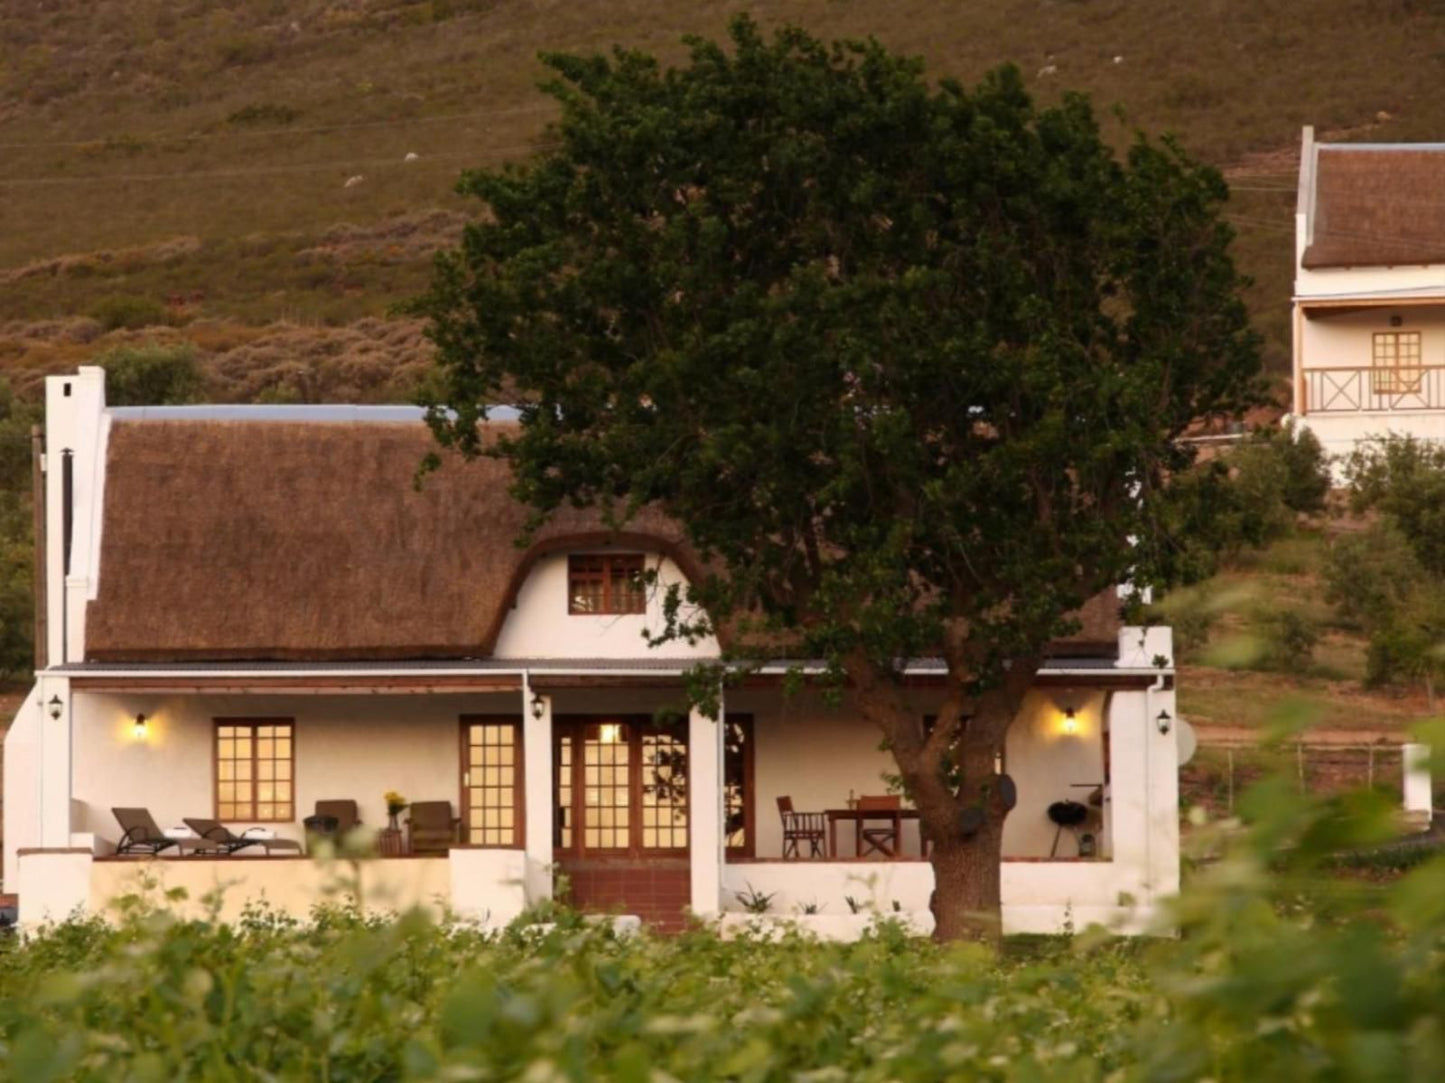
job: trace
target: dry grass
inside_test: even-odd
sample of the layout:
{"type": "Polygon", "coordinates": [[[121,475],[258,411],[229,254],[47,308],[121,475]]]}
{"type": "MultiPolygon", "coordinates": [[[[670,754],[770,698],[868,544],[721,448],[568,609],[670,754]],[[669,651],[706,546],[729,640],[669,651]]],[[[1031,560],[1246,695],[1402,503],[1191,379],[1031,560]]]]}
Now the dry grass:
{"type": "MultiPolygon", "coordinates": [[[[1445,6],[1435,0],[1318,0],[1286,6],[1224,0],[1188,5],[1153,5],[1123,0],[1001,0],[993,4],[906,0],[883,6],[854,0],[778,0],[768,3],[632,0],[582,6],[553,0],[267,0],[222,6],[195,0],[62,1],[0,7],[0,269],[49,267],[0,291],[0,319],[74,316],[108,295],[201,296],[200,313],[262,323],[282,319],[343,323],[378,314],[425,279],[427,246],[446,240],[464,208],[449,189],[460,168],[524,156],[551,114],[538,90],[538,49],[591,50],[620,42],[676,58],[684,33],[718,34],[732,13],[749,6],[765,22],[795,21],[825,36],[876,36],[895,49],[923,56],[934,73],[972,79],[1005,59],[1019,62],[1045,100],[1067,87],[1090,91],[1101,107],[1121,104],[1131,125],[1178,132],[1192,150],[1218,163],[1239,163],[1233,179],[1242,187],[1290,187],[1294,147],[1302,122],[1393,140],[1441,135],[1445,120],[1437,89],[1445,67],[1445,6]],[[331,240],[341,222],[364,230],[417,216],[438,227],[397,246],[331,240]],[[161,261],[145,253],[177,236],[199,246],[161,261]],[[110,264],[71,253],[138,253],[110,264]]],[[[1259,280],[1252,298],[1276,364],[1286,356],[1290,193],[1240,191],[1241,262],[1259,280]]],[[[1126,139],[1128,128],[1107,120],[1113,138],[1126,139]]]]}

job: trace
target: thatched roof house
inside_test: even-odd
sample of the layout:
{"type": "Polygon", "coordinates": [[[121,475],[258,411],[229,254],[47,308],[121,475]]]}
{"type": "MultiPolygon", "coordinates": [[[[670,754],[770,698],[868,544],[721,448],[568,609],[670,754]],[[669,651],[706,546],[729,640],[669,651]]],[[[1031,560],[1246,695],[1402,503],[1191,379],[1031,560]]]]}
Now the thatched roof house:
{"type": "MultiPolygon", "coordinates": [[[[658,514],[643,514],[621,536],[604,531],[595,513],[563,510],[525,550],[516,545],[527,511],[508,495],[508,467],[497,460],[459,461],[453,457],[418,489],[413,478],[424,455],[435,448],[429,432],[420,422],[279,420],[174,419],[185,411],[161,412],[161,419],[131,419],[118,410],[107,445],[99,587],[87,616],[86,657],[90,661],[447,659],[489,656],[528,571],[540,556],[563,549],[609,545],[662,552],[691,577],[700,568],[680,526],[658,514]]],[[[1081,634],[1060,650],[1097,654],[1117,646],[1117,604],[1103,595],[1086,609],[1081,634]]]]}

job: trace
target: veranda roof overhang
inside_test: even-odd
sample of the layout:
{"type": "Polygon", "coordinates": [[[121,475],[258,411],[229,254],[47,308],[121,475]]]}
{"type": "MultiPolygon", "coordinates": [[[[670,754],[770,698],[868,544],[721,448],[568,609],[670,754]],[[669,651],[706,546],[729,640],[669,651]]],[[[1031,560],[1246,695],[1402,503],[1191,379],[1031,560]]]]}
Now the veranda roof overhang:
{"type": "MultiPolygon", "coordinates": [[[[679,684],[700,659],[548,659],[544,658],[325,663],[285,662],[73,663],[51,667],[47,674],[68,677],[75,691],[102,692],[365,694],[520,692],[525,684],[534,689],[593,687],[640,687],[679,684]]],[[[1045,687],[1145,688],[1164,678],[1164,688],[1173,686],[1172,668],[1124,666],[1104,657],[1057,657],[1044,661],[1035,684],[1045,687]]],[[[828,669],[823,661],[779,659],[753,666],[734,663],[744,687],[777,686],[789,675],[822,676],[828,669]]],[[[911,659],[904,668],[905,682],[920,688],[943,684],[947,668],[941,659],[911,659]]]]}

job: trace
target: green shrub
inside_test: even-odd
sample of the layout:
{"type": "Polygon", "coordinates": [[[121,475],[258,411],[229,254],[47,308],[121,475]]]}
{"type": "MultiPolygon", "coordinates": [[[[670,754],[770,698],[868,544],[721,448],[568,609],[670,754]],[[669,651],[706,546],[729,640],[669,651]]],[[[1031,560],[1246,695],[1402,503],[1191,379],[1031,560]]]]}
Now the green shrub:
{"type": "Polygon", "coordinates": [[[377,921],[333,905],[303,925],[256,907],[233,925],[175,920],[133,897],[116,927],[82,919],[0,942],[0,1078],[85,1083],[118,1080],[493,1080],[930,1083],[940,1080],[1311,1081],[1438,1079],[1445,1075],[1445,1031],[1438,1022],[1445,991],[1445,863],[1424,853],[1379,850],[1392,837],[1390,801],[1367,792],[1315,799],[1299,794],[1287,770],[1240,795],[1243,834],[1204,822],[1191,837],[1212,854],[1170,910],[1181,936],[1121,943],[1095,930],[1074,939],[1028,937],[997,956],[975,945],[942,946],[909,938],[886,921],[856,945],[821,943],[801,936],[721,938],[707,928],[672,937],[626,936],[555,909],[550,927],[525,921],[499,932],[433,923],[419,913],[377,921]],[[1405,872],[1392,883],[1362,885],[1336,877],[1339,865],[1405,872]]]}
{"type": "Polygon", "coordinates": [[[168,314],[163,305],[153,299],[133,296],[110,296],[99,301],[89,310],[89,315],[102,325],[105,331],[121,329],[136,329],[168,323],[168,314]]]}
{"type": "Polygon", "coordinates": [[[1278,672],[1302,674],[1309,670],[1313,662],[1313,653],[1320,637],[1319,625],[1298,610],[1284,609],[1270,615],[1260,622],[1262,648],[1260,662],[1263,667],[1278,672]]]}
{"type": "Polygon", "coordinates": [[[137,347],[119,347],[102,354],[95,362],[107,370],[106,390],[108,403],[117,406],[186,404],[198,401],[202,396],[204,382],[193,345],[188,342],[171,345],[149,344],[137,347]]]}

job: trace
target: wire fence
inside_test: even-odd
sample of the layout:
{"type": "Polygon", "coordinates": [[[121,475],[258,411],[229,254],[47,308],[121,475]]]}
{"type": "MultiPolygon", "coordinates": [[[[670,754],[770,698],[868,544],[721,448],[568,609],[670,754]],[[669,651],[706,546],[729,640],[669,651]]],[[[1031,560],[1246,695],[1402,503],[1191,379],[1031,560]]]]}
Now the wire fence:
{"type": "Polygon", "coordinates": [[[1354,744],[1295,742],[1287,745],[1265,748],[1254,745],[1229,743],[1201,744],[1193,758],[1180,769],[1180,807],[1200,806],[1215,816],[1234,814],[1239,798],[1251,785],[1267,777],[1284,776],[1292,778],[1300,793],[1327,794],[1362,788],[1376,789],[1398,801],[1403,798],[1404,770],[1402,746],[1390,741],[1354,744]]]}

